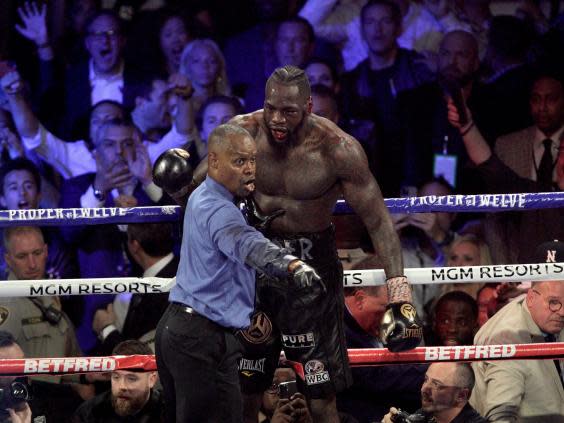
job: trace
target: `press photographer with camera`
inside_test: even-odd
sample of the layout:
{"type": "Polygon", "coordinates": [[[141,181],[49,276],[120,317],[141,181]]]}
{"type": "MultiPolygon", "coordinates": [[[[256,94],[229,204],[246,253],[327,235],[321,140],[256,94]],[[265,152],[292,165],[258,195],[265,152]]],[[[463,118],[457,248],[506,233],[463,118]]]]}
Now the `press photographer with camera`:
{"type": "Polygon", "coordinates": [[[422,408],[413,414],[392,407],[389,413],[384,416],[382,423],[487,423],[487,420],[480,416],[468,403],[475,381],[474,373],[469,363],[433,363],[428,368],[421,390],[421,398],[422,408]]]}
{"type": "MultiPolygon", "coordinates": [[[[0,377],[0,423],[32,423],[32,412],[27,401],[31,398],[29,385],[27,383],[27,378],[0,377]]],[[[24,358],[24,353],[10,332],[0,331],[0,359],[20,359],[24,358]]]]}

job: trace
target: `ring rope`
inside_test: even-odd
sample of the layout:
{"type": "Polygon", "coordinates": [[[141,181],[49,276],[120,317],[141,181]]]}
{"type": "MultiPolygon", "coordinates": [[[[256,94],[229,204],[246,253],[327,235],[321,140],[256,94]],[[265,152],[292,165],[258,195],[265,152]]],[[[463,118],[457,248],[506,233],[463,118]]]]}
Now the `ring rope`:
{"type": "MultiPolygon", "coordinates": [[[[51,226],[140,223],[170,221],[177,221],[181,219],[182,211],[179,206],[149,206],[145,207],[121,208],[116,207],[104,208],[88,208],[5,210],[0,211],[0,227],[27,224],[51,226]]],[[[559,208],[564,206],[564,192],[542,193],[492,194],[464,195],[432,196],[384,199],[390,213],[449,212],[495,212],[552,208],[559,208]]],[[[334,210],[336,214],[349,214],[354,213],[344,200],[339,200],[334,210]]]]}
{"type": "MultiPolygon", "coordinates": [[[[528,359],[564,359],[564,343],[539,344],[435,347],[420,347],[401,353],[393,353],[386,349],[349,349],[350,366],[363,366],[454,361],[470,361],[528,359]]],[[[178,221],[183,214],[179,206],[154,206],[129,208],[101,208],[16,210],[0,211],[0,227],[25,224],[48,225],[74,225],[178,221]]],[[[385,199],[385,203],[391,213],[450,211],[464,212],[479,211],[504,211],[562,207],[564,203],[564,193],[536,193],[532,194],[461,195],[400,198],[385,199]]],[[[175,278],[152,278],[119,278],[7,281],[0,284],[0,297],[106,294],[127,292],[136,293],[153,293],[168,292],[175,282],[175,278]]],[[[405,269],[406,275],[413,284],[483,282],[517,282],[561,279],[564,272],[564,263],[542,263],[542,264],[420,268],[405,269]]],[[[57,375],[73,373],[106,372],[116,370],[156,370],[156,359],[152,356],[121,356],[99,357],[7,359],[0,360],[0,374],[4,376],[43,374],[57,375]]],[[[380,269],[345,271],[343,285],[353,287],[385,284],[385,272],[380,269]]],[[[336,204],[335,213],[344,214],[353,212],[342,199],[336,204]]]]}
{"type": "MultiPolygon", "coordinates": [[[[490,345],[476,345],[441,347],[420,347],[404,352],[394,353],[384,348],[354,349],[348,349],[349,360],[352,367],[360,367],[380,365],[405,364],[417,364],[439,362],[463,362],[545,359],[564,359],[564,342],[549,343],[490,345]]],[[[152,371],[157,370],[155,355],[132,355],[126,356],[47,358],[5,359],[0,359],[0,375],[5,376],[43,375],[55,375],[85,373],[108,372],[118,370],[133,370],[152,371]]]]}
{"type": "MultiPolygon", "coordinates": [[[[175,282],[175,278],[168,278],[148,277],[142,278],[127,277],[121,278],[61,279],[25,280],[13,280],[3,281],[0,285],[0,297],[19,297],[65,295],[118,294],[122,293],[145,294],[169,292],[175,282]]],[[[558,280],[564,279],[564,263],[541,263],[538,264],[500,265],[457,267],[405,268],[405,274],[412,285],[456,283],[509,282],[516,282],[558,280]]],[[[384,270],[380,269],[344,271],[343,287],[355,287],[384,285],[386,281],[384,270]]]]}

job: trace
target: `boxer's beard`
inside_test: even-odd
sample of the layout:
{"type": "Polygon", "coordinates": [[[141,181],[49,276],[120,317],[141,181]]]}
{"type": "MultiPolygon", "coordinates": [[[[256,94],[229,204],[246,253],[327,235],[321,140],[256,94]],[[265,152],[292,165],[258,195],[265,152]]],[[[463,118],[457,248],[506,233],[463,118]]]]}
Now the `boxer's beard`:
{"type": "Polygon", "coordinates": [[[304,127],[306,121],[306,117],[304,115],[304,117],[300,122],[300,123],[295,126],[292,131],[289,131],[288,136],[288,140],[293,143],[297,142],[301,132],[304,127]]]}

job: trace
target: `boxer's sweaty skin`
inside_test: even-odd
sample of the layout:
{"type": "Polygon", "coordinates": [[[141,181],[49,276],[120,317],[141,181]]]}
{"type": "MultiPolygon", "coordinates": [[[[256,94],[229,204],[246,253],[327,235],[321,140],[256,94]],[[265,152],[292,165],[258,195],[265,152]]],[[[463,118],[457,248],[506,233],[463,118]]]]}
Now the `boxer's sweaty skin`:
{"type": "MultiPolygon", "coordinates": [[[[378,186],[369,169],[366,156],[360,144],[330,121],[308,112],[300,101],[296,86],[287,86],[271,83],[267,90],[265,109],[233,118],[230,123],[242,126],[250,132],[257,142],[257,166],[255,199],[265,215],[281,209],[286,210],[285,214],[273,220],[271,230],[276,233],[287,234],[322,231],[329,226],[337,199],[343,197],[356,213],[360,216],[368,230],[375,248],[384,263],[386,275],[390,277],[404,274],[400,244],[378,186]]],[[[201,173],[203,169],[201,164],[195,173],[201,173]]]]}

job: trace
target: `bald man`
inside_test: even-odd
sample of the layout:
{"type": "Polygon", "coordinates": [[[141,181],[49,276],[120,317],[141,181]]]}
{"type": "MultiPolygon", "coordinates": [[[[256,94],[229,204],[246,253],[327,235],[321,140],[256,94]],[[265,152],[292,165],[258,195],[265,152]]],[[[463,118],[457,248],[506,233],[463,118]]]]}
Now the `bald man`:
{"type": "MultiPolygon", "coordinates": [[[[475,377],[471,366],[467,363],[432,363],[428,369],[421,390],[421,398],[422,408],[415,413],[425,418],[421,420],[414,417],[412,421],[419,421],[438,423],[486,423],[487,421],[472,408],[468,401],[475,383],[475,377]]],[[[382,423],[391,423],[400,419],[392,417],[399,412],[394,406],[387,415],[383,417],[382,423]]]]}
{"type": "Polygon", "coordinates": [[[460,30],[457,30],[446,33],[440,44],[438,62],[438,69],[440,77],[445,78],[450,78],[456,81],[463,90],[466,97],[470,94],[474,77],[479,67],[478,44],[475,38],[471,33],[460,30]]]}
{"type": "MultiPolygon", "coordinates": [[[[490,422],[500,422],[555,423],[564,421],[564,382],[562,368],[564,362],[560,360],[517,360],[515,361],[482,361],[472,363],[476,376],[476,386],[472,393],[471,404],[490,422]]],[[[474,338],[474,345],[528,344],[560,341],[564,341],[564,279],[556,276],[555,280],[534,282],[523,299],[510,302],[483,325],[474,338]]],[[[534,252],[531,262],[552,265],[557,269],[564,260],[564,241],[551,241],[539,245],[534,252]]]]}
{"type": "Polygon", "coordinates": [[[234,202],[235,198],[248,196],[254,189],[257,147],[254,140],[245,129],[231,125],[220,125],[210,133],[208,141],[208,177],[190,196],[186,208],[181,254],[176,283],[169,296],[170,303],[158,326],[156,336],[156,352],[159,375],[164,389],[166,420],[186,423],[227,422],[238,423],[242,421],[242,402],[238,379],[237,361],[240,356],[240,345],[234,333],[249,326],[255,299],[255,269],[275,277],[300,289],[316,291],[324,290],[319,277],[313,269],[271,242],[255,229],[247,224],[242,214],[234,202]]]}

